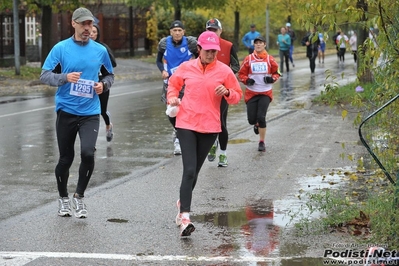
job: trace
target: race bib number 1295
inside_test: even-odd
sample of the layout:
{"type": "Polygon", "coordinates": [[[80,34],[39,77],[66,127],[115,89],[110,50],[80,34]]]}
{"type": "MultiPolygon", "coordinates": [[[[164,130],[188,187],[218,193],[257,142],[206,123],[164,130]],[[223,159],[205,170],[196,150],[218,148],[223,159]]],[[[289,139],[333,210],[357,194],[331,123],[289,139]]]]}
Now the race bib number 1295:
{"type": "Polygon", "coordinates": [[[92,98],[93,98],[93,94],[94,88],[93,89],[94,83],[94,81],[90,80],[80,79],[76,82],[78,83],[72,83],[71,85],[70,94],[73,95],[81,97],[92,98]]]}

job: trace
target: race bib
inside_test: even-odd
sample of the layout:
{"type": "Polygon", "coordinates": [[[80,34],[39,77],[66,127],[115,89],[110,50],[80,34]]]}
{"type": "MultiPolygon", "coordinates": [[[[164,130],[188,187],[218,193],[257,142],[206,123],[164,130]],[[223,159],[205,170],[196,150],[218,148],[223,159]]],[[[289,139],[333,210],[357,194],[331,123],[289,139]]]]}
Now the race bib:
{"type": "Polygon", "coordinates": [[[177,67],[171,68],[171,70],[170,70],[172,74],[178,69],[178,65],[177,67]]]}
{"type": "Polygon", "coordinates": [[[90,80],[80,79],[76,82],[78,83],[71,83],[71,85],[70,94],[73,95],[81,97],[89,98],[93,98],[93,94],[94,90],[93,85],[94,87],[94,81],[90,80]]]}
{"type": "Polygon", "coordinates": [[[253,62],[255,63],[251,63],[251,69],[252,73],[268,73],[268,66],[266,62],[253,62]]]}

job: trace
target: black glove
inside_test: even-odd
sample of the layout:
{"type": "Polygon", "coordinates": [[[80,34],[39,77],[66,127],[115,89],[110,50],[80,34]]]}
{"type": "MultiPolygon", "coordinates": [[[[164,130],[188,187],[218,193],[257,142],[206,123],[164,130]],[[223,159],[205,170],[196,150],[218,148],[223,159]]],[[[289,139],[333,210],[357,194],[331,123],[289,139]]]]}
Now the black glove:
{"type": "Polygon", "coordinates": [[[264,82],[267,84],[272,83],[274,83],[274,79],[273,78],[269,76],[265,76],[264,78],[264,82]]]}
{"type": "Polygon", "coordinates": [[[255,83],[255,81],[253,79],[249,78],[246,80],[246,84],[251,86],[252,85],[256,84],[255,83]]]}

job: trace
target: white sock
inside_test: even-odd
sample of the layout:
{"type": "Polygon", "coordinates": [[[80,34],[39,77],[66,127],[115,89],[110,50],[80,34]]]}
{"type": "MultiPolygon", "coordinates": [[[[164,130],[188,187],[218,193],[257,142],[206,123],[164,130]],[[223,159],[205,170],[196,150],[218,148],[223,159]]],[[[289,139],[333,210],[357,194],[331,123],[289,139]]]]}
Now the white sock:
{"type": "Polygon", "coordinates": [[[181,214],[181,218],[184,219],[190,219],[189,213],[188,212],[184,212],[182,213],[181,214]]]}
{"type": "Polygon", "coordinates": [[[220,154],[227,156],[226,155],[226,150],[220,150],[220,154]]]}

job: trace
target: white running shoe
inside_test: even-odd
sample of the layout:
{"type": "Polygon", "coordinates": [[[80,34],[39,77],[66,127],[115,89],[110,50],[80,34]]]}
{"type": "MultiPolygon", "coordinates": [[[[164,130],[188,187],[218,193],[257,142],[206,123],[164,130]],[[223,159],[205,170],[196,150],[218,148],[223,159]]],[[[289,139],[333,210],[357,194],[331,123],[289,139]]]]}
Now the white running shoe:
{"type": "Polygon", "coordinates": [[[72,214],[69,197],[60,197],[58,200],[59,206],[58,215],[62,217],[68,217],[72,216],[72,214]]]}
{"type": "Polygon", "coordinates": [[[83,202],[83,198],[73,197],[72,202],[73,202],[73,206],[75,210],[75,217],[78,218],[86,218],[87,216],[87,211],[86,206],[83,202]]]}
{"type": "Polygon", "coordinates": [[[178,139],[177,137],[174,143],[174,155],[181,155],[181,149],[180,144],[178,139]]]}

